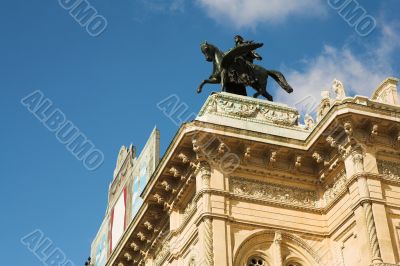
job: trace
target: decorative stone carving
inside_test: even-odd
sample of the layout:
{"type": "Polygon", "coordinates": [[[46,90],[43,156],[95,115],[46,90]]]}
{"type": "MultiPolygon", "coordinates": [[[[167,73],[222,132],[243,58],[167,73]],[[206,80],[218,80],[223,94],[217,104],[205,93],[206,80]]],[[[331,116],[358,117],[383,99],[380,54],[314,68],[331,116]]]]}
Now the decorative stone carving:
{"type": "Polygon", "coordinates": [[[272,165],[274,165],[276,163],[278,154],[277,151],[273,151],[272,150],[271,155],[269,160],[272,165]]]}
{"type": "Polygon", "coordinates": [[[214,262],[213,257],[214,257],[213,252],[213,233],[212,220],[208,217],[204,219],[204,247],[206,263],[207,266],[214,266],[214,262]]]}
{"type": "Polygon", "coordinates": [[[177,190],[176,189],[172,187],[172,185],[165,180],[162,183],[161,181],[161,186],[164,186],[162,187],[166,190],[164,191],[171,192],[172,194],[176,194],[177,190]]]}
{"type": "Polygon", "coordinates": [[[191,168],[195,168],[196,166],[196,164],[195,163],[191,161],[190,156],[182,152],[180,153],[179,153],[177,158],[181,160],[183,164],[189,164],[191,168]]]}
{"type": "Polygon", "coordinates": [[[304,118],[304,121],[305,127],[308,131],[309,130],[313,129],[315,126],[315,124],[314,120],[311,115],[307,114],[306,114],[304,118]]]}
{"type": "Polygon", "coordinates": [[[195,202],[194,197],[187,205],[184,210],[183,212],[183,216],[182,220],[185,221],[186,221],[187,218],[191,216],[196,209],[197,205],[196,200],[195,202]]]}
{"type": "Polygon", "coordinates": [[[175,167],[171,167],[169,170],[169,174],[170,172],[174,177],[178,178],[179,177],[180,179],[181,175],[181,174],[179,170],[175,167]]]}
{"type": "Polygon", "coordinates": [[[217,151],[219,155],[220,156],[222,157],[226,152],[227,151],[227,147],[225,143],[221,142],[218,147],[217,151]]]}
{"type": "Polygon", "coordinates": [[[156,199],[159,204],[163,204],[164,200],[159,194],[155,194],[153,197],[156,199]]]}
{"type": "Polygon", "coordinates": [[[203,187],[206,188],[206,189],[210,187],[211,168],[207,162],[201,162],[199,167],[199,171],[203,182],[203,187]]]}
{"type": "Polygon", "coordinates": [[[325,167],[326,166],[329,165],[329,162],[325,160],[324,159],[318,152],[314,152],[312,156],[315,161],[319,164],[323,163],[325,167]]]}
{"type": "Polygon", "coordinates": [[[396,181],[400,181],[400,162],[394,162],[382,160],[377,160],[378,172],[387,176],[391,179],[396,181]]]}
{"type": "Polygon", "coordinates": [[[161,246],[162,248],[156,254],[154,262],[156,266],[158,266],[162,265],[163,262],[170,253],[170,246],[169,242],[164,242],[161,246]]]}
{"type": "Polygon", "coordinates": [[[197,138],[193,138],[192,141],[193,150],[196,154],[197,159],[199,159],[200,158],[201,150],[198,139],[197,138]]]}
{"type": "Polygon", "coordinates": [[[365,211],[367,226],[368,233],[370,246],[372,253],[372,263],[379,263],[383,262],[381,256],[381,254],[379,244],[377,237],[377,232],[372,210],[372,206],[371,202],[363,202],[363,207],[365,211]]]}
{"type": "Polygon", "coordinates": [[[343,126],[344,126],[344,130],[347,136],[350,141],[353,136],[353,132],[354,134],[353,130],[352,123],[348,121],[346,122],[345,122],[343,126]]]}
{"type": "Polygon", "coordinates": [[[332,90],[335,92],[336,96],[335,100],[343,100],[346,96],[345,89],[342,82],[336,79],[334,79],[332,85],[332,90]]]}
{"type": "Polygon", "coordinates": [[[189,157],[185,154],[181,152],[180,154],[179,152],[178,158],[185,164],[190,162],[189,157]]]}
{"type": "Polygon", "coordinates": [[[298,113],[290,112],[284,112],[272,109],[265,107],[261,107],[260,109],[260,113],[263,114],[264,118],[268,121],[272,122],[272,123],[280,125],[293,126],[298,124],[298,119],[299,117],[298,113]]]}
{"type": "Polygon", "coordinates": [[[141,241],[145,241],[149,242],[149,241],[146,236],[145,236],[143,232],[138,232],[137,236],[141,241]]]}
{"type": "Polygon", "coordinates": [[[370,135],[372,138],[378,135],[378,131],[379,127],[378,124],[374,124],[372,127],[371,133],[370,135]]]}
{"type": "Polygon", "coordinates": [[[127,252],[125,253],[124,253],[123,257],[124,255],[124,257],[128,262],[132,260],[132,256],[127,252]]]}
{"type": "Polygon", "coordinates": [[[271,200],[291,204],[301,205],[311,207],[317,207],[317,193],[314,191],[302,189],[300,188],[288,187],[275,184],[267,183],[235,177],[231,178],[231,183],[230,187],[232,192],[237,195],[248,196],[259,199],[266,200],[271,200]]]}
{"type": "Polygon", "coordinates": [[[219,93],[211,96],[201,110],[199,114],[199,117],[210,114],[234,118],[240,120],[249,120],[263,124],[270,123],[286,126],[298,126],[298,111],[292,108],[282,105],[256,99],[238,96],[237,95],[233,96],[226,93],[219,93]]]}
{"type": "Polygon", "coordinates": [[[322,99],[319,105],[317,113],[317,122],[321,121],[322,118],[327,114],[331,107],[331,100],[329,95],[329,91],[322,91],[321,93],[322,99]]]}
{"type": "Polygon", "coordinates": [[[279,266],[283,266],[282,261],[282,246],[281,248],[282,240],[282,232],[280,231],[275,231],[275,233],[273,241],[273,248],[274,256],[273,256],[275,261],[274,265],[279,266]]]}
{"type": "Polygon", "coordinates": [[[153,230],[154,226],[148,221],[147,220],[144,224],[144,225],[149,231],[153,230]]]}
{"type": "Polygon", "coordinates": [[[139,246],[134,242],[131,242],[130,246],[134,251],[138,251],[139,250],[139,246]]]}
{"type": "Polygon", "coordinates": [[[333,186],[328,187],[323,194],[323,199],[324,205],[325,205],[329,204],[332,200],[336,198],[336,196],[346,188],[347,177],[345,172],[343,170],[335,179],[332,185],[333,186]]]}
{"type": "Polygon", "coordinates": [[[343,145],[338,144],[335,139],[331,136],[328,136],[326,139],[326,140],[330,145],[333,148],[337,148],[339,153],[342,154],[343,154],[347,151],[346,150],[343,146],[343,145]]]}
{"type": "Polygon", "coordinates": [[[337,148],[338,145],[333,137],[329,135],[326,139],[326,140],[331,147],[333,148],[337,148]]]}
{"type": "Polygon", "coordinates": [[[244,162],[248,162],[251,157],[251,147],[246,147],[245,152],[243,156],[243,158],[244,162]]]}
{"type": "Polygon", "coordinates": [[[302,166],[302,156],[298,155],[295,157],[295,169],[299,170],[298,169],[302,166]]]}
{"type": "Polygon", "coordinates": [[[363,163],[364,157],[361,151],[353,151],[353,161],[356,173],[359,173],[364,171],[364,167],[363,163]]]}
{"type": "Polygon", "coordinates": [[[375,91],[372,96],[372,100],[378,101],[379,102],[393,105],[397,105],[400,103],[399,100],[397,90],[397,85],[399,80],[396,78],[392,78],[390,77],[383,81],[378,87],[375,91]]]}

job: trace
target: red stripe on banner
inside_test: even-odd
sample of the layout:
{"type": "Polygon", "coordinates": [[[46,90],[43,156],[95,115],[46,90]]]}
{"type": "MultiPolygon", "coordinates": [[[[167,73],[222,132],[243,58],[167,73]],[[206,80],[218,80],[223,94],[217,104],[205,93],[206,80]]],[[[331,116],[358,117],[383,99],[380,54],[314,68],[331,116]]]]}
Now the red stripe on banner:
{"type": "Polygon", "coordinates": [[[112,252],[112,230],[113,226],[114,210],[114,206],[111,211],[110,227],[109,234],[109,238],[110,252],[110,256],[112,252]]]}

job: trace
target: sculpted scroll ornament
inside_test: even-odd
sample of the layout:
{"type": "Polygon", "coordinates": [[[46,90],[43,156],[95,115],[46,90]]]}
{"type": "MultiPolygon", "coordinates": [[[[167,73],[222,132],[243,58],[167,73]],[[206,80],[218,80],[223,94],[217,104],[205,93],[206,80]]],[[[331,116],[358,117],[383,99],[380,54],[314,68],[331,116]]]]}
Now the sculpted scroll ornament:
{"type": "Polygon", "coordinates": [[[282,186],[275,184],[261,182],[244,179],[242,178],[235,177],[231,179],[231,190],[234,194],[248,196],[264,200],[270,200],[279,201],[284,203],[300,205],[311,207],[317,207],[317,193],[313,191],[302,189],[282,186]]]}

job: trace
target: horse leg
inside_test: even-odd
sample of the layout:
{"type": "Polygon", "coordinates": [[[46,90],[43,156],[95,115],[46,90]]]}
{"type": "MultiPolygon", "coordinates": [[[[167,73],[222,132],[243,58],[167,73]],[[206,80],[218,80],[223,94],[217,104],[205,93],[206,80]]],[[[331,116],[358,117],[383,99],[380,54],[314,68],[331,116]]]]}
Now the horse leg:
{"type": "Polygon", "coordinates": [[[221,72],[221,91],[224,92],[226,91],[226,72],[227,71],[223,70],[221,72]]]}
{"type": "Polygon", "coordinates": [[[272,103],[273,99],[272,95],[271,95],[265,90],[262,95],[270,101],[271,101],[272,103]]]}
{"type": "Polygon", "coordinates": [[[254,95],[255,98],[260,95],[264,96],[267,100],[272,101],[273,101],[273,97],[268,93],[266,89],[267,87],[268,75],[265,75],[265,76],[261,78],[259,82],[253,87],[257,91],[254,95]]]}

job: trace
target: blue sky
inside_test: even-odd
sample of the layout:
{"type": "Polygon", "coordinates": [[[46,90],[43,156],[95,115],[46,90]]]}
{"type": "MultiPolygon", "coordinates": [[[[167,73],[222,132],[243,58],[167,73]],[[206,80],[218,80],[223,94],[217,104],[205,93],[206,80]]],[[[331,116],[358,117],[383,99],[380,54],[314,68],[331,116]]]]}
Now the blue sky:
{"type": "Polygon", "coordinates": [[[233,46],[233,35],[240,33],[246,38],[264,42],[264,47],[258,51],[264,56],[263,67],[282,70],[295,91],[292,95],[285,94],[270,81],[270,90],[277,100],[293,106],[301,99],[310,95],[318,99],[322,89],[328,89],[334,77],[340,79],[351,94],[371,95],[374,88],[387,76],[399,76],[400,22],[398,15],[400,4],[397,0],[358,2],[377,21],[376,27],[368,36],[362,37],[324,0],[307,0],[303,1],[277,0],[198,0],[194,1],[178,0],[93,0],[89,1],[108,22],[106,30],[97,37],[90,36],[56,0],[38,1],[3,1],[0,10],[0,27],[2,35],[0,43],[0,85],[2,92],[0,99],[1,143],[1,157],[0,170],[2,183],[0,187],[2,211],[1,265],[43,265],[21,242],[20,238],[38,228],[77,265],[82,265],[88,255],[91,242],[97,231],[105,212],[108,186],[111,180],[117,154],[121,145],[135,144],[140,150],[154,126],[160,128],[162,151],[166,148],[178,128],[157,109],[156,104],[172,94],[178,95],[181,101],[187,103],[191,111],[197,112],[211,91],[220,90],[218,86],[206,86],[200,95],[195,94],[195,90],[202,79],[208,77],[212,66],[204,60],[199,48],[200,43],[206,40],[225,50],[233,46]],[[105,156],[104,162],[96,171],[88,171],[27,108],[20,103],[21,99],[36,90],[41,90],[94,144],[105,156]]]}

